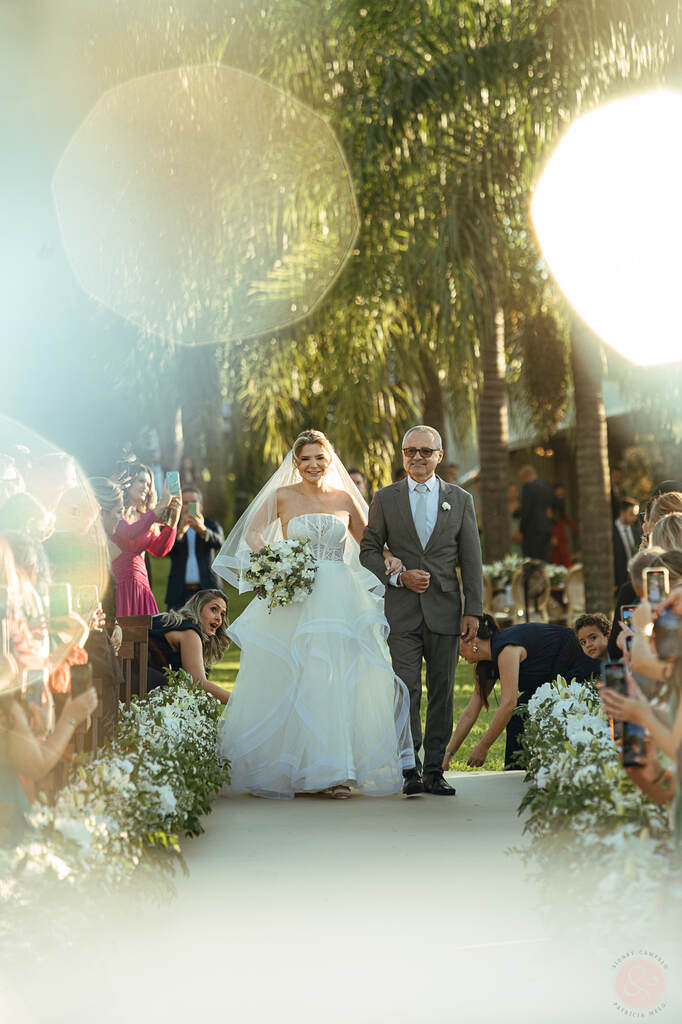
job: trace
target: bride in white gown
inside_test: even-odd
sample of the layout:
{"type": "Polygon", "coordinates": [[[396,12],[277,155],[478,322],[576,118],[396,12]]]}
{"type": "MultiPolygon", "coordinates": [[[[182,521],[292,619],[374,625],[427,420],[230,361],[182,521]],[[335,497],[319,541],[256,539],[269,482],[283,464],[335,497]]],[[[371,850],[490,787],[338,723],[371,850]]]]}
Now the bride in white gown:
{"type": "MultiPolygon", "coordinates": [[[[266,601],[255,598],[227,631],[241,649],[240,670],[219,730],[219,752],[231,762],[231,790],[274,798],[291,798],[296,793],[326,790],[337,799],[349,796],[351,785],[367,795],[381,796],[401,791],[404,770],[414,766],[407,688],[393,672],[386,642],[388,626],[383,610],[382,589],[375,576],[359,565],[358,547],[366,522],[367,507],[325,436],[317,430],[301,433],[285,461],[234,528],[211,568],[242,592],[250,587],[242,580],[252,552],[284,538],[309,542],[318,564],[313,591],[306,600],[268,611],[266,601]]],[[[401,568],[399,561],[386,552],[387,569],[401,568]]]]}

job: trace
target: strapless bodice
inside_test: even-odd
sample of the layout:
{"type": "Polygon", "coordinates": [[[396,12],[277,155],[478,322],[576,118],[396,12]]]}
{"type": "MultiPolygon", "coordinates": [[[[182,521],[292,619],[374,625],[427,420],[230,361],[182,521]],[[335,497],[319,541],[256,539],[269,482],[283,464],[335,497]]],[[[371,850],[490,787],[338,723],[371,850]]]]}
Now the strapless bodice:
{"type": "Polygon", "coordinates": [[[308,541],[313,553],[318,560],[323,561],[343,562],[345,543],[347,532],[346,524],[333,514],[321,513],[308,513],[293,517],[288,521],[287,532],[288,539],[304,542],[308,541]]]}

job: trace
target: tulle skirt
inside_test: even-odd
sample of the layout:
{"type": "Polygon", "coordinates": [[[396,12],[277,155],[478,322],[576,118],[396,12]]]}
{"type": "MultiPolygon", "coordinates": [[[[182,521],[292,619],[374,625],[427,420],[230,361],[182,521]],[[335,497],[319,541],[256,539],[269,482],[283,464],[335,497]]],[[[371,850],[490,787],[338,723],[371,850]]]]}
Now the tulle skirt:
{"type": "Polygon", "coordinates": [[[403,769],[415,766],[409,719],[409,697],[406,687],[393,672],[386,642],[388,627],[383,611],[383,601],[362,587],[346,564],[322,561],[319,566],[312,594],[303,602],[268,612],[266,602],[255,598],[228,631],[241,650],[240,671],[219,728],[219,753],[231,761],[231,790],[273,798],[291,798],[298,792],[314,792],[348,781],[366,795],[382,796],[400,791],[403,769]]]}

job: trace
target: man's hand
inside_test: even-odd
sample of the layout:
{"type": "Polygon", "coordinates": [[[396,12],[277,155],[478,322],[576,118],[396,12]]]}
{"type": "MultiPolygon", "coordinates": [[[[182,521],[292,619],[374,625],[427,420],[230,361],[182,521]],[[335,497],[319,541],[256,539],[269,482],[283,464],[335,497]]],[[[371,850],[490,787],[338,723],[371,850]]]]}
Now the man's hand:
{"type": "Polygon", "coordinates": [[[188,512],[186,518],[188,526],[194,529],[202,538],[206,531],[205,521],[201,512],[194,514],[188,512]]]}
{"type": "Polygon", "coordinates": [[[489,749],[481,740],[474,748],[473,748],[466,764],[471,767],[481,767],[485,762],[489,749]]]}
{"type": "Polygon", "coordinates": [[[405,571],[401,577],[401,581],[404,586],[416,593],[424,593],[428,588],[430,584],[430,573],[417,569],[405,571]]]}
{"type": "Polygon", "coordinates": [[[476,616],[464,615],[462,619],[461,628],[461,639],[466,641],[474,639],[477,635],[479,626],[479,621],[476,616]]]}

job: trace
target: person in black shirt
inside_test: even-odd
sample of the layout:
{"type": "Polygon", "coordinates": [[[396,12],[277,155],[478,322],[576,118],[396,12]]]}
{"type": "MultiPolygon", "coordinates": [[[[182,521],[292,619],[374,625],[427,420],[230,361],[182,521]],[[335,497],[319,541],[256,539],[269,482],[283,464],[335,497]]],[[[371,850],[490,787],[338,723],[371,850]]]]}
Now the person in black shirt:
{"type": "Polygon", "coordinates": [[[563,626],[541,623],[530,623],[499,629],[492,616],[484,614],[477,636],[471,640],[461,639],[460,652],[466,661],[476,666],[474,693],[462,714],[446,749],[443,765],[444,770],[448,767],[451,756],[457,751],[475,723],[483,707],[488,708],[488,699],[496,681],[500,678],[501,702],[485,734],[472,750],[467,763],[471,766],[482,766],[492,745],[506,727],[505,770],[524,767],[520,740],[523,732],[523,718],[514,712],[516,708],[525,705],[539,687],[561,675],[568,680],[584,681],[600,674],[600,661],[589,657],[582,651],[573,630],[563,626]]]}

